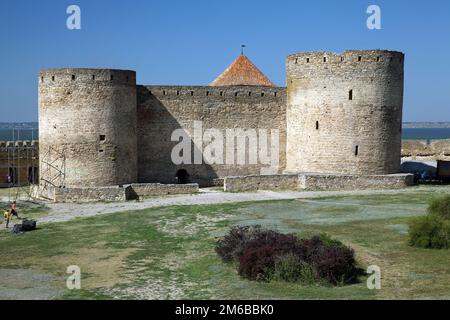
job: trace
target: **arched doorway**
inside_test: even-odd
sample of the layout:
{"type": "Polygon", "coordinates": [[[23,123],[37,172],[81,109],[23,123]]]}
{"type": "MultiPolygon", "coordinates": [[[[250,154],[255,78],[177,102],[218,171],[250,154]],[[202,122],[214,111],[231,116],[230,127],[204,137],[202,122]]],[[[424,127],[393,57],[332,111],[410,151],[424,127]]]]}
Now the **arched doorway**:
{"type": "Polygon", "coordinates": [[[184,169],[179,169],[176,174],[176,179],[178,184],[185,184],[189,183],[189,176],[188,172],[184,169]]]}

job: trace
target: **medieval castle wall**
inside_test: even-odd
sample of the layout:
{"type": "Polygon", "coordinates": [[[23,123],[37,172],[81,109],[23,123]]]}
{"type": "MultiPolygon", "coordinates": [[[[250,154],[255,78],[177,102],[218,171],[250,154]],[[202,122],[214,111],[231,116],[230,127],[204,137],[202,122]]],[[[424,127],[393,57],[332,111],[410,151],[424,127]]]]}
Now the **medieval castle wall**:
{"type": "Polygon", "coordinates": [[[135,183],[198,183],[202,186],[211,185],[231,176],[258,176],[270,174],[276,176],[289,171],[304,172],[367,175],[390,174],[400,172],[401,127],[403,88],[403,53],[375,50],[371,51],[347,51],[341,54],[315,52],[290,55],[287,59],[287,88],[264,86],[137,86],[135,72],[105,69],[58,69],[41,71],[39,78],[39,152],[41,184],[52,183],[59,172],[64,172],[63,180],[53,184],[73,188],[82,187],[119,185],[135,183]],[[214,161],[206,156],[214,144],[214,161]],[[180,153],[181,140],[189,146],[180,153]],[[179,164],[173,156],[180,157],[186,162],[179,164]]]}
{"type": "Polygon", "coordinates": [[[318,52],[295,54],[288,56],[286,61],[287,81],[287,171],[353,174],[387,174],[400,172],[401,129],[403,88],[403,73],[404,55],[400,52],[373,50],[371,51],[347,51],[341,54],[318,52]]]}
{"type": "Polygon", "coordinates": [[[39,142],[35,140],[32,141],[28,140],[21,140],[19,141],[0,141],[0,187],[19,186],[27,185],[31,183],[37,183],[39,180],[39,156],[38,158],[39,150],[39,142]]]}
{"type": "MultiPolygon", "coordinates": [[[[278,130],[278,168],[273,173],[280,173],[285,169],[286,122],[285,118],[286,112],[285,88],[254,86],[234,86],[220,87],[198,86],[138,86],[138,168],[140,182],[153,182],[174,183],[178,170],[183,169],[187,171],[190,182],[196,182],[202,185],[210,185],[216,179],[232,175],[239,175],[260,174],[262,169],[271,166],[265,161],[260,161],[260,151],[256,163],[249,158],[249,151],[251,147],[256,147],[247,132],[240,132],[236,129],[252,130],[258,133],[258,140],[264,136],[259,135],[259,129],[266,130],[268,148],[270,156],[272,134],[270,130],[278,130]],[[204,158],[202,164],[174,164],[171,158],[171,153],[178,141],[171,141],[171,136],[175,129],[184,129],[192,141],[191,155],[204,149],[211,141],[207,139],[198,140],[199,134],[194,134],[194,121],[201,121],[203,131],[213,128],[219,130],[224,136],[223,163],[207,163],[204,158]],[[245,141],[245,163],[238,163],[237,157],[242,148],[239,148],[239,141],[245,141]],[[234,156],[231,164],[227,160],[227,144],[231,146],[234,156]],[[235,129],[236,137],[231,140],[226,138],[226,129],[235,129]]],[[[194,163],[194,156],[190,158],[194,163]]],[[[262,147],[257,141],[258,147],[262,147]]]]}
{"type": "Polygon", "coordinates": [[[67,187],[120,185],[137,181],[136,121],[136,76],[134,71],[113,70],[105,69],[56,69],[41,71],[39,77],[39,111],[40,171],[41,183],[51,183],[59,171],[64,171],[64,178],[62,184],[67,187]]]}

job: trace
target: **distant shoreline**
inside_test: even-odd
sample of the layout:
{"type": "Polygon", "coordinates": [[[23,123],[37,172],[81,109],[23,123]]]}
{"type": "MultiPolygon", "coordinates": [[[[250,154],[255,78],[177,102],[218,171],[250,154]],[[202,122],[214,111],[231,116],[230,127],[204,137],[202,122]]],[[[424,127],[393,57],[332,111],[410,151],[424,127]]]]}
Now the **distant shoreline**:
{"type": "Polygon", "coordinates": [[[411,128],[415,129],[426,128],[450,128],[450,122],[404,122],[403,124],[403,128],[411,128]]]}

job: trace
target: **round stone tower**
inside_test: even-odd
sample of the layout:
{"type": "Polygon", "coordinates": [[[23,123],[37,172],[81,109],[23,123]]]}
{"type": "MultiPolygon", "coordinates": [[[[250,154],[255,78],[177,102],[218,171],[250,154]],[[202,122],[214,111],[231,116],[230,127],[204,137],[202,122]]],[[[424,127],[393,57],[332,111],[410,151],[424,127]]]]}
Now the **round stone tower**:
{"type": "Polygon", "coordinates": [[[69,187],[120,185],[137,181],[137,149],[136,126],[137,119],[136,84],[136,75],[134,71],[102,69],[50,69],[41,71],[39,77],[39,99],[40,185],[49,185],[69,187]]]}
{"type": "Polygon", "coordinates": [[[347,51],[342,54],[319,52],[313,52],[289,55],[286,60],[287,76],[287,172],[305,172],[351,174],[361,175],[366,174],[388,174],[400,172],[404,63],[404,55],[400,52],[376,50],[347,51]]]}

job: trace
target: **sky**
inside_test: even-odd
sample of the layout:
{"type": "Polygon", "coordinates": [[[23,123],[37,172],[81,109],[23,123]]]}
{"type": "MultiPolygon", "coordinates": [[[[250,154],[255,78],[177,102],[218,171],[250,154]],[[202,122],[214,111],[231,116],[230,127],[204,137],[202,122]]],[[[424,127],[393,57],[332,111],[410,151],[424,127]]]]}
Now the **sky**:
{"type": "Polygon", "coordinates": [[[161,1],[145,0],[70,0],[0,0],[0,122],[20,121],[38,121],[37,97],[38,71],[44,68],[74,67],[113,68],[136,70],[138,84],[187,85],[206,85],[217,77],[239,54],[241,43],[246,45],[245,53],[276,85],[285,86],[285,57],[289,54],[307,51],[327,51],[340,52],[350,49],[380,49],[399,50],[405,53],[405,78],[404,121],[450,121],[450,0],[413,1],[409,0],[341,0],[294,0],[252,0],[228,1],[172,0],[161,1]],[[78,5],[81,10],[81,30],[69,30],[65,24],[69,16],[66,12],[68,5],[78,5]],[[369,30],[365,22],[369,16],[366,11],[369,5],[378,5],[381,10],[381,30],[369,30]]]}

